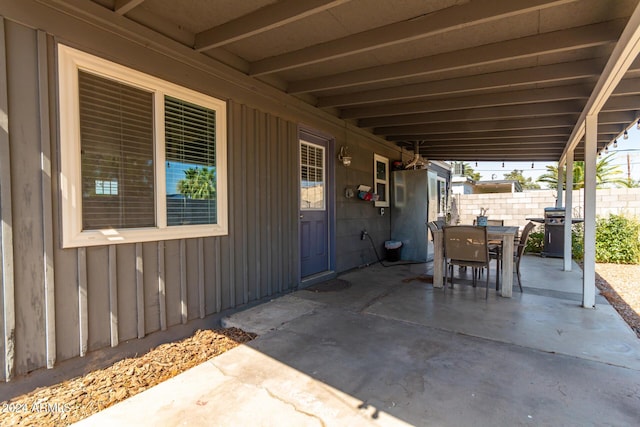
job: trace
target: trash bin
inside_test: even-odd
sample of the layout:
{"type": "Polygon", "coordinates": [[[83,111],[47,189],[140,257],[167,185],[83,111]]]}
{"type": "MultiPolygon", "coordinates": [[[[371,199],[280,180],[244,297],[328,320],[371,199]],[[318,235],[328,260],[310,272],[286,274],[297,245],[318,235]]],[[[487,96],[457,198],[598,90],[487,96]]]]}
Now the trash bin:
{"type": "Polygon", "coordinates": [[[402,241],[386,241],[385,244],[386,256],[386,260],[390,262],[395,262],[400,260],[400,254],[402,246],[402,241]]]}

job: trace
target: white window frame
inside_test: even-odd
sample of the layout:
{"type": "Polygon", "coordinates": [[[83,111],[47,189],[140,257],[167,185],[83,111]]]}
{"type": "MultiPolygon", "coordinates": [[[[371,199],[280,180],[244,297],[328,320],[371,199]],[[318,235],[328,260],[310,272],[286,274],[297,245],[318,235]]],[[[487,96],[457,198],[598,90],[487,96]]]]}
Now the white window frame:
{"type": "Polygon", "coordinates": [[[374,185],[374,191],[377,191],[377,183],[385,184],[385,189],[384,200],[378,200],[374,202],[374,207],[389,207],[389,190],[390,178],[389,163],[389,159],[383,156],[374,153],[373,171],[374,185]],[[385,165],[386,176],[384,180],[377,178],[377,163],[384,163],[385,165]]]}
{"type": "MultiPolygon", "coordinates": [[[[304,207],[300,202],[300,211],[324,211],[327,209],[326,205],[327,201],[326,176],[326,150],[324,146],[312,143],[301,138],[299,142],[300,148],[300,154],[302,145],[306,145],[309,147],[320,150],[322,157],[322,189],[323,193],[322,200],[322,206],[318,207],[304,207]]],[[[302,195],[302,158],[300,158],[299,183],[300,181],[300,193],[299,198],[302,203],[303,198],[302,195]]]]}
{"type": "Polygon", "coordinates": [[[58,45],[59,108],[60,118],[60,186],[62,225],[62,248],[155,241],[228,235],[227,149],[227,107],[226,102],[160,79],[64,45],[58,45]],[[82,202],[78,70],[85,71],[154,93],[154,154],[155,176],[155,227],[120,229],[82,230],[82,202]],[[166,206],[164,114],[164,94],[216,111],[216,194],[217,224],[167,226],[166,206]]]}

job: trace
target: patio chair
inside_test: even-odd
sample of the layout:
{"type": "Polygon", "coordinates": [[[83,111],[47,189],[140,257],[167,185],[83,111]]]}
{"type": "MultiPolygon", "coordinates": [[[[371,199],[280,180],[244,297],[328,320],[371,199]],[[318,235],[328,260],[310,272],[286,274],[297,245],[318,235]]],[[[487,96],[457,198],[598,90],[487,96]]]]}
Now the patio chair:
{"type": "MultiPolygon", "coordinates": [[[[496,290],[500,289],[499,288],[499,277],[500,261],[502,254],[502,241],[497,240],[491,240],[488,242],[489,248],[489,254],[491,259],[496,260],[496,290]]],[[[487,219],[487,226],[504,226],[504,220],[498,219],[487,219]]],[[[484,270],[479,268],[478,272],[481,276],[484,270]]],[[[475,226],[477,221],[478,220],[474,219],[472,224],[475,226]]]]}
{"type": "Polygon", "coordinates": [[[449,269],[451,269],[451,288],[453,288],[453,265],[469,267],[473,267],[473,285],[475,288],[477,281],[477,269],[487,267],[486,289],[485,298],[488,298],[489,278],[489,262],[490,262],[486,227],[470,226],[461,225],[463,226],[448,226],[443,228],[444,251],[445,267],[445,285],[447,281],[449,269]]]}
{"type": "MultiPolygon", "coordinates": [[[[514,259],[515,269],[517,276],[519,288],[521,293],[523,292],[521,281],[520,264],[521,259],[524,254],[529,236],[530,233],[537,224],[530,222],[525,225],[525,226],[520,236],[519,241],[514,244],[514,259]]],[[[499,286],[499,271],[501,264],[502,260],[502,256],[500,252],[499,254],[495,255],[498,263],[497,269],[496,290],[498,290],[499,286]]],[[[489,255],[493,258],[494,256],[493,254],[489,255]]]]}

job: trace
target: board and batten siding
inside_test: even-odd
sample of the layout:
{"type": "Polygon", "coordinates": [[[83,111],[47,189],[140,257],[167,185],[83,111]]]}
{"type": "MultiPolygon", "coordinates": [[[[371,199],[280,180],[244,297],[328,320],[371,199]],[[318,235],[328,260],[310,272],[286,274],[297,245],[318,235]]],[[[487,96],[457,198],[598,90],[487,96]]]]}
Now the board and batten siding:
{"type": "Polygon", "coordinates": [[[227,236],[66,249],[60,247],[58,164],[57,155],[62,141],[57,141],[56,102],[55,43],[53,37],[0,17],[0,62],[7,66],[0,72],[0,95],[0,252],[2,263],[0,267],[0,359],[3,381],[42,368],[52,368],[56,363],[169,328],[296,287],[299,280],[298,251],[298,124],[229,100],[228,153],[229,232],[227,236]]]}

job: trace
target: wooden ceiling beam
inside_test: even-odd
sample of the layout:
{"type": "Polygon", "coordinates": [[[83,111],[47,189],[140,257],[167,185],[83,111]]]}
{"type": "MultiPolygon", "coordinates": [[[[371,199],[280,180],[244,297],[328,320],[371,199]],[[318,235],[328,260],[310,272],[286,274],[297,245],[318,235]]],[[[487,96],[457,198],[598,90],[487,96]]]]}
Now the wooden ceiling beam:
{"type": "Polygon", "coordinates": [[[582,85],[565,86],[508,92],[501,92],[490,94],[474,95],[462,97],[440,99],[398,104],[389,104],[366,107],[353,108],[342,110],[341,119],[361,119],[371,117],[382,117],[386,116],[456,110],[523,104],[569,100],[588,99],[589,95],[589,87],[582,85]]]}
{"type": "Polygon", "coordinates": [[[614,112],[601,112],[598,116],[598,125],[609,124],[617,124],[615,125],[624,124],[632,124],[639,118],[635,111],[616,111],[614,112]]]}
{"type": "Polygon", "coordinates": [[[488,131],[484,132],[451,133],[429,134],[414,134],[392,135],[387,135],[385,139],[396,141],[405,139],[414,140],[418,140],[427,142],[432,140],[439,141],[457,140],[460,141],[486,140],[496,140],[494,141],[507,140],[516,141],[525,139],[534,140],[537,138],[560,139],[565,139],[570,134],[571,126],[567,126],[564,128],[554,128],[531,130],[488,131]]]}
{"type": "MultiPolygon", "coordinates": [[[[498,149],[510,149],[516,146],[523,148],[528,146],[528,149],[541,149],[547,146],[558,146],[562,147],[566,142],[566,139],[555,139],[557,140],[545,141],[530,141],[526,140],[515,143],[501,142],[503,143],[495,143],[494,141],[486,140],[471,142],[464,142],[448,141],[444,142],[434,141],[422,141],[420,146],[436,149],[453,149],[472,148],[485,150],[485,148],[498,149]]],[[[406,140],[398,140],[402,142],[406,140]]]]}
{"type": "Polygon", "coordinates": [[[114,7],[114,12],[120,15],[124,15],[145,1],[143,0],[116,0],[114,7]]]}
{"type": "Polygon", "coordinates": [[[624,79],[619,82],[615,90],[613,91],[612,96],[631,95],[635,95],[640,94],[640,78],[631,78],[627,79],[624,79]]]}
{"type": "Polygon", "coordinates": [[[194,49],[199,52],[215,48],[268,31],[343,4],[350,0],[282,0],[259,9],[254,12],[196,34],[195,39],[194,49]]]}
{"type": "MultiPolygon", "coordinates": [[[[510,147],[506,149],[503,147],[487,148],[485,151],[485,147],[437,147],[421,146],[419,151],[429,150],[435,153],[441,153],[447,156],[447,150],[452,154],[464,152],[468,152],[475,156],[479,156],[488,154],[499,157],[501,155],[519,153],[534,155],[538,154],[545,155],[547,150],[556,151],[562,151],[564,143],[562,142],[555,142],[557,143],[544,144],[537,147],[533,145],[524,145],[520,147],[510,147]]],[[[410,149],[407,144],[407,149],[410,149]]]]}
{"type": "Polygon", "coordinates": [[[341,107],[377,102],[392,101],[422,97],[469,93],[480,91],[493,90],[507,87],[516,89],[520,86],[528,86],[543,83],[565,81],[597,77],[604,65],[604,59],[597,58],[569,63],[561,63],[550,65],[516,69],[511,70],[429,82],[387,88],[318,98],[317,104],[318,108],[341,107]]]}
{"type": "Polygon", "coordinates": [[[564,128],[573,126],[578,115],[566,115],[541,118],[507,120],[480,122],[429,124],[421,125],[398,126],[374,128],[373,134],[384,136],[385,135],[424,134],[466,132],[480,132],[502,130],[536,129],[560,127],[564,128]]]}
{"type": "Polygon", "coordinates": [[[310,65],[398,44],[405,43],[479,24],[486,23],[513,16],[560,5],[575,1],[573,0],[523,0],[516,2],[493,0],[476,0],[440,10],[417,17],[330,41],[284,54],[258,61],[251,64],[250,75],[257,76],[310,65]]]}
{"type": "Polygon", "coordinates": [[[322,77],[290,82],[287,92],[292,93],[301,93],[340,88],[384,81],[388,81],[415,76],[422,76],[439,72],[463,69],[517,59],[575,50],[598,46],[615,42],[622,31],[626,22],[622,19],[546,33],[443,53],[426,57],[389,64],[350,71],[322,77]]]}
{"type": "MultiPolygon", "coordinates": [[[[476,150],[462,150],[454,152],[428,150],[426,149],[419,151],[422,157],[432,160],[470,161],[556,161],[562,152],[562,147],[557,148],[549,147],[545,151],[539,150],[530,150],[507,152],[503,150],[500,152],[480,152],[476,150]]],[[[509,170],[505,168],[505,174],[509,170]]]]}
{"type": "Polygon", "coordinates": [[[558,151],[561,153],[565,142],[558,142],[560,143],[549,144],[545,144],[539,147],[525,146],[518,147],[514,146],[507,149],[503,147],[496,147],[494,148],[485,146],[479,147],[458,147],[454,146],[448,147],[440,147],[420,146],[420,152],[437,153],[441,153],[445,155],[454,155],[462,152],[477,153],[479,148],[481,148],[482,154],[491,154],[518,153],[516,152],[523,153],[532,154],[538,151],[545,150],[543,151],[552,150],[558,151]]]}
{"type": "Polygon", "coordinates": [[[457,122],[473,121],[496,120],[515,118],[524,118],[541,117],[573,113],[580,114],[585,103],[573,100],[552,102],[479,108],[474,109],[412,114],[362,119],[357,122],[359,127],[370,127],[393,126],[430,123],[457,122]]]}
{"type": "Polygon", "coordinates": [[[605,102],[600,111],[604,112],[621,111],[635,111],[640,110],[640,95],[632,95],[630,96],[612,96],[605,102]]]}
{"type": "Polygon", "coordinates": [[[559,160],[559,165],[562,166],[565,162],[569,152],[576,152],[575,148],[581,143],[584,145],[587,118],[599,114],[611,95],[630,68],[636,63],[640,54],[640,5],[636,5],[633,13],[625,25],[624,30],[617,41],[604,69],[594,87],[585,108],[576,122],[570,138],[559,160]]]}

